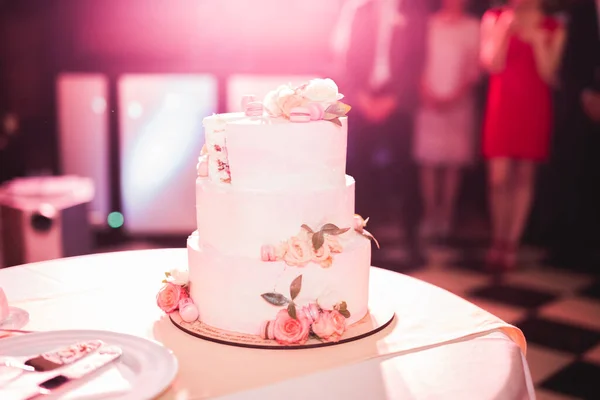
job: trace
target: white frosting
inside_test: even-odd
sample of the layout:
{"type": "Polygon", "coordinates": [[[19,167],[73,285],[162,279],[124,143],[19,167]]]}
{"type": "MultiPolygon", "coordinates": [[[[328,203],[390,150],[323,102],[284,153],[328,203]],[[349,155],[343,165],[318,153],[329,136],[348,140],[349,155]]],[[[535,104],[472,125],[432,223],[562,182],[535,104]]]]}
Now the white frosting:
{"type": "Polygon", "coordinates": [[[289,189],[274,191],[263,191],[247,189],[239,189],[232,185],[214,183],[207,179],[198,178],[196,182],[197,216],[197,227],[202,243],[213,247],[224,254],[235,255],[259,259],[261,246],[267,244],[275,245],[297,234],[300,230],[302,224],[306,224],[316,231],[326,223],[333,223],[342,228],[353,228],[355,181],[347,175],[345,185],[313,190],[289,189]]]}
{"type": "Polygon", "coordinates": [[[289,286],[298,275],[302,275],[302,288],[295,302],[298,306],[303,306],[323,296],[327,297],[333,293],[347,303],[351,316],[346,323],[351,324],[363,318],[368,310],[368,292],[371,245],[369,240],[356,234],[340,254],[336,254],[332,266],[327,269],[313,263],[301,268],[288,266],[283,262],[263,262],[256,258],[250,258],[227,256],[207,246],[201,246],[195,233],[187,240],[191,296],[199,310],[200,320],[209,325],[224,330],[258,335],[262,321],[274,319],[280,307],[273,306],[262,298],[261,294],[275,291],[284,295],[289,295],[289,286]]]}
{"type": "Polygon", "coordinates": [[[329,121],[315,121],[305,124],[293,123],[283,118],[257,117],[248,117],[240,113],[214,115],[205,119],[207,149],[209,153],[209,177],[211,181],[223,182],[223,161],[229,168],[232,186],[250,189],[273,189],[277,190],[285,188],[310,189],[343,185],[346,165],[347,131],[347,117],[341,118],[341,127],[329,121]],[[216,145],[226,151],[214,151],[216,145]]]}
{"type": "MultiPolygon", "coordinates": [[[[332,223],[341,228],[353,228],[355,183],[352,177],[345,175],[347,142],[347,117],[341,117],[338,122],[319,120],[303,123],[294,123],[282,117],[263,116],[247,116],[243,113],[212,115],[204,119],[208,165],[199,163],[199,176],[196,181],[197,230],[188,240],[190,294],[199,310],[199,320],[218,329],[258,335],[263,322],[273,320],[281,307],[273,306],[260,295],[274,291],[288,297],[291,282],[302,274],[302,287],[299,295],[294,301],[299,307],[316,302],[330,308],[344,300],[351,315],[347,322],[352,325],[367,314],[371,242],[352,230],[338,236],[342,251],[333,255],[332,264],[327,267],[311,262],[301,267],[291,266],[282,261],[261,261],[261,251],[264,245],[275,246],[297,235],[304,223],[317,232],[324,224],[332,223]]],[[[300,100],[333,103],[341,98],[333,81],[320,80],[294,90],[286,97],[273,97],[268,105],[287,117],[289,105],[300,100]]],[[[322,118],[322,108],[309,111],[309,116],[322,118]]],[[[329,110],[334,115],[343,115],[347,110],[341,105],[339,111],[329,110]]]]}

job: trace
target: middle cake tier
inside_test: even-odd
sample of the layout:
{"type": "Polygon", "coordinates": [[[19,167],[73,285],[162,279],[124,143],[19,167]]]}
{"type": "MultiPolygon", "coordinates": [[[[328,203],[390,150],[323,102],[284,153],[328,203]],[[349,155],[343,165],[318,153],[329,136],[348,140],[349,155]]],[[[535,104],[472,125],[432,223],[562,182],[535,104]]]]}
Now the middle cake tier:
{"type": "Polygon", "coordinates": [[[196,206],[198,235],[202,243],[210,246],[224,254],[248,257],[259,257],[261,246],[268,244],[276,244],[298,233],[303,223],[314,229],[319,229],[323,224],[332,223],[341,228],[349,228],[354,226],[355,182],[352,177],[346,176],[345,185],[313,190],[297,190],[289,189],[277,191],[265,191],[245,189],[238,189],[229,185],[212,182],[206,178],[198,178],[196,182],[196,206]]]}

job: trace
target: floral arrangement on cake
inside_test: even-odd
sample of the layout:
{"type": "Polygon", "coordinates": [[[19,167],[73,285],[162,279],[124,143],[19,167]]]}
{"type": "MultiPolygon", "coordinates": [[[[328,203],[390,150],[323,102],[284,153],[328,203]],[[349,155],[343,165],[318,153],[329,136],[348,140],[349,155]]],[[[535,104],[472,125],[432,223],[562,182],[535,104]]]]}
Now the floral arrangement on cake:
{"type": "Polygon", "coordinates": [[[320,120],[325,120],[330,121],[340,126],[342,125],[339,118],[344,116],[350,111],[351,107],[340,101],[344,96],[339,93],[337,84],[331,79],[314,79],[300,86],[294,88],[290,85],[282,85],[267,94],[263,101],[263,107],[271,117],[283,117],[295,122],[304,122],[320,120]]]}
{"type": "Polygon", "coordinates": [[[168,272],[165,272],[165,277],[162,288],[158,292],[156,299],[157,304],[160,309],[167,313],[171,313],[178,310],[181,317],[185,322],[192,322],[198,319],[199,314],[198,309],[189,295],[189,275],[187,270],[172,269],[168,272]]]}
{"type": "Polygon", "coordinates": [[[317,302],[300,307],[294,302],[302,288],[302,275],[300,275],[291,282],[289,298],[280,293],[272,292],[262,294],[263,299],[274,306],[288,306],[280,310],[276,315],[274,320],[264,321],[262,325],[260,334],[263,339],[276,340],[279,344],[286,345],[304,344],[311,337],[327,342],[338,342],[347,328],[346,319],[350,317],[346,302],[342,301],[337,303],[329,309],[317,302]]]}
{"type": "MultiPolygon", "coordinates": [[[[332,266],[334,254],[343,252],[343,247],[339,240],[338,236],[350,230],[350,228],[340,228],[333,224],[329,223],[324,225],[317,231],[315,231],[307,225],[303,224],[299,233],[286,241],[282,242],[277,245],[263,245],[261,248],[261,260],[266,262],[283,261],[289,266],[304,267],[310,262],[314,262],[324,268],[328,268],[332,266]]],[[[354,214],[354,230],[359,234],[373,241],[379,249],[380,245],[373,235],[365,229],[369,218],[365,220],[360,215],[354,214]]]]}
{"type": "Polygon", "coordinates": [[[346,232],[351,228],[339,228],[334,224],[328,223],[323,226],[316,232],[304,223],[301,228],[300,232],[296,235],[276,246],[270,245],[264,245],[261,249],[261,259],[264,261],[283,261],[290,266],[305,267],[310,261],[320,265],[324,268],[329,268],[333,262],[333,254],[342,252],[343,248],[337,236],[346,232]]]}

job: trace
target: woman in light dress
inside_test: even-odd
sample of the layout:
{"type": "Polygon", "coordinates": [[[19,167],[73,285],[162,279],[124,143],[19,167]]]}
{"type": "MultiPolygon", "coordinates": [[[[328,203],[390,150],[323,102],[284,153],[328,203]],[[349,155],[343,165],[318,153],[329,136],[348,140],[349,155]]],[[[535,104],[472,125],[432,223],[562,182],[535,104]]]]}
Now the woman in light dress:
{"type": "Polygon", "coordinates": [[[441,10],[429,18],[426,65],[422,79],[422,102],[416,121],[413,155],[420,168],[421,189],[424,206],[424,215],[421,225],[421,235],[426,236],[445,236],[450,233],[456,200],[461,179],[462,169],[473,162],[476,155],[475,136],[477,124],[474,87],[479,79],[479,20],[465,12],[466,0],[443,0],[441,10]]]}

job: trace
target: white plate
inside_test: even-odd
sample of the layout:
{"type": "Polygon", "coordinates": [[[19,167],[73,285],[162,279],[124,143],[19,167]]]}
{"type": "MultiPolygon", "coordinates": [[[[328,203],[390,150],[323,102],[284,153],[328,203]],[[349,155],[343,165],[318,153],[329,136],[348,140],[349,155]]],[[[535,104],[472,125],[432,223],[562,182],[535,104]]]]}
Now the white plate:
{"type": "Polygon", "coordinates": [[[70,391],[44,397],[48,399],[95,399],[127,400],[150,399],[156,397],[167,389],[177,374],[178,368],[177,360],[170,350],[158,343],[135,336],[105,331],[81,330],[70,330],[33,333],[0,340],[0,356],[24,356],[35,355],[78,342],[93,339],[99,339],[108,344],[120,346],[123,351],[123,355],[107,368],[91,376],[85,383],[70,391]]]}

